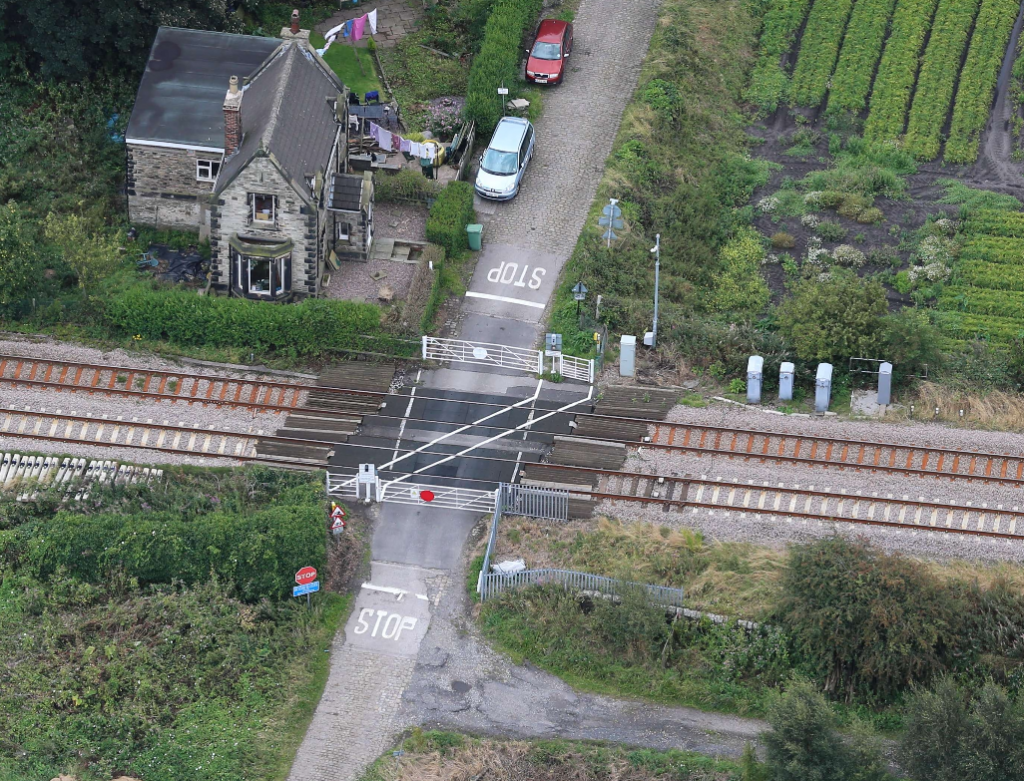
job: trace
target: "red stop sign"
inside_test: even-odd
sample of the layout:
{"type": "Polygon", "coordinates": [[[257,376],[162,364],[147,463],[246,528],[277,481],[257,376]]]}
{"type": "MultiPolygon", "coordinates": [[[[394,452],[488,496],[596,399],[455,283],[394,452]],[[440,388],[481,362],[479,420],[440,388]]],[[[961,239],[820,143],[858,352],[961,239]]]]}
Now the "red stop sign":
{"type": "Polygon", "coordinates": [[[295,575],[295,582],[300,585],[304,585],[315,581],[317,577],[317,570],[313,567],[308,566],[300,569],[295,575]]]}
{"type": "Polygon", "coordinates": [[[420,499],[426,502],[430,502],[434,500],[435,496],[433,492],[429,490],[424,490],[420,492],[420,499]]]}

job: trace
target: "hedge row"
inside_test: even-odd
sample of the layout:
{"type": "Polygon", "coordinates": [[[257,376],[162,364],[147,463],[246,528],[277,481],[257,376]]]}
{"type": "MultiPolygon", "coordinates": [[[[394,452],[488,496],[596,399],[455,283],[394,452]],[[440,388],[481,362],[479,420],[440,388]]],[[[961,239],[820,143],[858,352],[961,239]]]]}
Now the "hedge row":
{"type": "Polygon", "coordinates": [[[859,0],[854,7],[831,84],[828,107],[830,111],[845,110],[859,112],[865,107],[875,69],[882,52],[882,46],[896,0],[859,0]]]}
{"type": "Polygon", "coordinates": [[[483,139],[491,133],[502,115],[502,101],[511,97],[521,77],[519,65],[521,57],[524,32],[535,22],[542,8],[542,0],[497,0],[493,3],[484,31],[484,38],[479,52],[473,60],[468,81],[466,104],[466,117],[476,122],[478,135],[483,139]],[[504,97],[498,95],[497,90],[503,84],[510,89],[510,94],[504,97]]]}
{"type": "Polygon", "coordinates": [[[85,581],[101,582],[119,570],[143,583],[204,582],[214,573],[224,583],[233,585],[237,596],[247,601],[288,597],[296,570],[307,565],[322,569],[325,562],[325,522],[320,506],[276,506],[262,511],[243,513],[216,513],[183,520],[180,514],[158,513],[139,515],[110,514],[86,516],[60,512],[43,527],[28,525],[0,533],[0,561],[31,571],[35,576],[46,580],[60,568],[85,581]]]}
{"type": "Polygon", "coordinates": [[[759,44],[758,59],[753,70],[750,85],[745,94],[745,98],[766,113],[774,112],[785,98],[790,80],[780,64],[781,58],[790,52],[811,0],[773,0],[764,17],[759,44]]]}
{"type": "Polygon", "coordinates": [[[383,174],[376,177],[374,183],[374,197],[377,202],[384,203],[419,201],[425,201],[436,197],[440,189],[439,184],[436,180],[429,180],[419,171],[404,168],[393,174],[383,174]]]}
{"type": "Polygon", "coordinates": [[[952,285],[944,288],[937,302],[938,309],[950,311],[960,311],[980,315],[987,315],[1018,320],[1019,328],[1024,329],[1024,293],[1010,291],[952,285]]]}
{"type": "Polygon", "coordinates": [[[958,86],[950,133],[945,150],[945,161],[962,164],[974,162],[977,158],[980,136],[989,118],[993,95],[1004,54],[1019,8],[1018,0],[983,0],[958,86]]]}
{"type": "Polygon", "coordinates": [[[473,186],[466,182],[456,181],[448,184],[440,193],[431,207],[426,226],[426,240],[442,247],[449,258],[455,257],[467,248],[468,244],[466,226],[475,221],[473,186]]]}
{"type": "Polygon", "coordinates": [[[933,160],[938,156],[941,144],[941,135],[951,106],[959,72],[959,64],[962,60],[974,18],[979,6],[979,0],[940,0],[922,65],[910,114],[904,148],[920,160],[933,160]]]}
{"type": "Polygon", "coordinates": [[[798,60],[793,76],[791,94],[794,104],[805,106],[818,106],[824,99],[836,61],[854,0],[817,0],[811,10],[803,36],[798,60]]]}
{"type": "Polygon", "coordinates": [[[884,141],[893,140],[903,133],[907,114],[920,62],[919,56],[930,27],[937,0],[899,0],[872,92],[869,114],[865,124],[865,138],[874,141],[884,141]]]}
{"type": "Polygon", "coordinates": [[[339,348],[352,348],[360,335],[372,336],[380,332],[380,309],[370,304],[344,301],[309,299],[299,303],[283,305],[236,298],[201,296],[183,290],[151,288],[139,286],[128,289],[106,304],[105,315],[109,325],[124,334],[150,340],[164,340],[184,346],[204,345],[218,347],[233,347],[264,351],[271,350],[306,356],[318,356],[339,348]]]}

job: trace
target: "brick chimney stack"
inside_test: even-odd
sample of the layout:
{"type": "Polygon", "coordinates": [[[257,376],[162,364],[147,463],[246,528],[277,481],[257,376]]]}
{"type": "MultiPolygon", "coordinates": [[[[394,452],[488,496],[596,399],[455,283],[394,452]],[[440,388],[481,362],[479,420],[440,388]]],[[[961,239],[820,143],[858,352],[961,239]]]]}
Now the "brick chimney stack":
{"type": "Polygon", "coordinates": [[[294,9],[291,15],[291,33],[296,36],[300,30],[300,21],[299,23],[300,15],[298,9],[294,9]]]}
{"type": "Polygon", "coordinates": [[[229,81],[229,87],[223,104],[225,131],[225,157],[231,156],[240,146],[242,139],[242,128],[240,111],[242,92],[239,88],[239,77],[232,75],[229,81]]]}

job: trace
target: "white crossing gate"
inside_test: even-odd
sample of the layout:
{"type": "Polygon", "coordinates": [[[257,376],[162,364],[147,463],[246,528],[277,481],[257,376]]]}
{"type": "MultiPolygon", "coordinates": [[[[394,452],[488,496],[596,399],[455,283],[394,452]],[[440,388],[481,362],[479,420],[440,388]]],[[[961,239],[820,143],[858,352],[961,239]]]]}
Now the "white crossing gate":
{"type": "Polygon", "coordinates": [[[543,354],[540,350],[512,347],[504,345],[434,337],[422,336],[422,356],[423,360],[452,361],[480,365],[493,366],[523,370],[533,374],[543,374],[543,354]]]}

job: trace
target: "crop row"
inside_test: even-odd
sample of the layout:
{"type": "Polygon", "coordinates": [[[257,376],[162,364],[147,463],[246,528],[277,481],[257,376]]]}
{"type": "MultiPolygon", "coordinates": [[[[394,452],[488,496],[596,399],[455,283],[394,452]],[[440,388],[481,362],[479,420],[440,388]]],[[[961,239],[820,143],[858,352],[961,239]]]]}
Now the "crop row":
{"type": "Polygon", "coordinates": [[[865,106],[875,69],[881,55],[883,43],[896,0],[858,0],[853,9],[832,82],[829,98],[829,111],[847,110],[859,113],[865,106]]]}
{"type": "Polygon", "coordinates": [[[1021,319],[1020,327],[1024,329],[1024,293],[1009,291],[951,285],[944,288],[936,303],[939,309],[951,311],[963,311],[968,313],[1021,319]]]}
{"type": "Polygon", "coordinates": [[[964,259],[974,259],[999,264],[1009,264],[1024,263],[1024,239],[978,235],[970,238],[963,246],[959,256],[964,259]]]}
{"type": "Polygon", "coordinates": [[[980,135],[988,120],[997,79],[1006,48],[1019,8],[1019,0],[983,0],[979,13],[963,70],[960,76],[950,133],[945,150],[945,161],[953,163],[972,163],[977,158],[980,135]]]}
{"type": "Polygon", "coordinates": [[[965,232],[972,234],[985,234],[992,236],[1024,239],[1024,212],[1011,212],[996,210],[980,209],[971,214],[964,228],[965,232]]]}
{"type": "Polygon", "coordinates": [[[933,314],[936,323],[944,333],[953,338],[972,340],[979,337],[988,338],[996,342],[1009,343],[1024,332],[1024,323],[1013,318],[996,316],[980,315],[957,311],[938,311],[933,314]]]}
{"type": "Polygon", "coordinates": [[[931,160],[938,156],[941,145],[941,136],[952,101],[961,63],[975,15],[978,9],[979,0],[940,0],[931,31],[931,35],[921,67],[909,120],[905,148],[919,159],[931,160]]]}
{"type": "Polygon", "coordinates": [[[790,52],[800,27],[810,5],[810,0],[773,0],[763,19],[758,59],[753,70],[751,82],[746,94],[746,99],[768,113],[775,111],[780,103],[786,96],[789,80],[781,64],[782,58],[790,52]]]}
{"type": "Polygon", "coordinates": [[[961,259],[956,265],[956,283],[962,286],[1024,292],[1024,264],[1018,263],[996,263],[979,260],[969,260],[961,259]]]}
{"type": "Polygon", "coordinates": [[[884,141],[896,139],[903,131],[918,70],[920,53],[930,27],[937,0],[898,0],[893,17],[890,35],[885,47],[870,100],[870,112],[865,124],[865,137],[873,141],[884,141]]]}
{"type": "Polygon", "coordinates": [[[792,101],[797,105],[818,106],[824,98],[839,52],[853,0],[817,0],[812,7],[804,32],[796,67],[794,71],[791,92],[792,101]]]}

